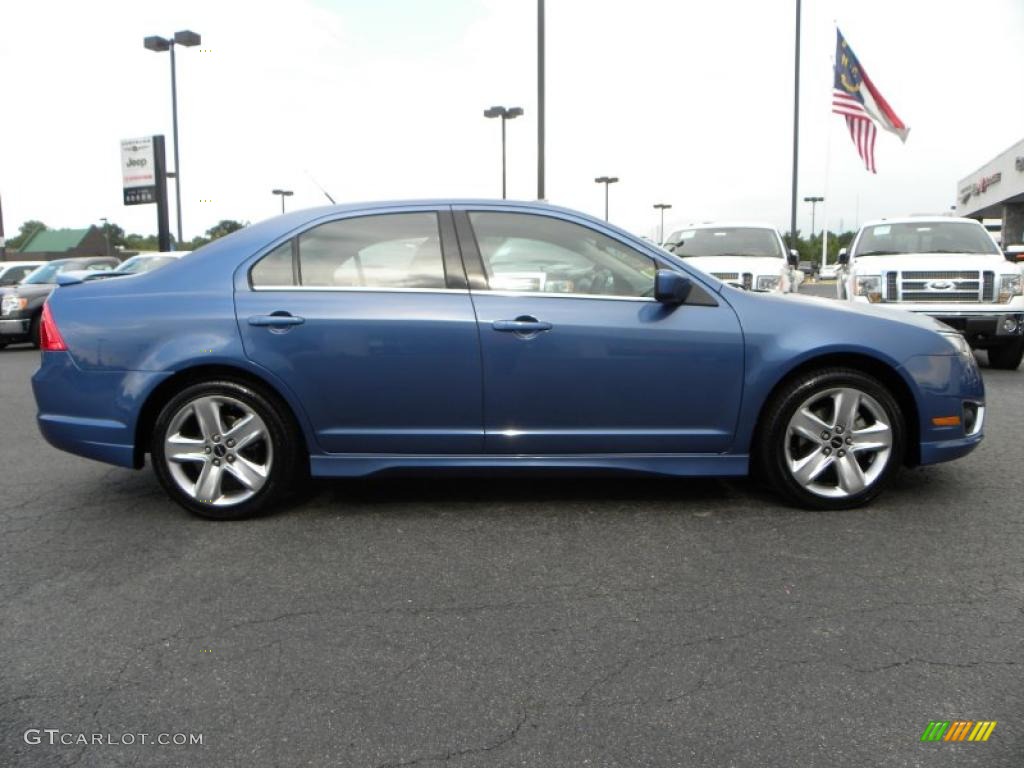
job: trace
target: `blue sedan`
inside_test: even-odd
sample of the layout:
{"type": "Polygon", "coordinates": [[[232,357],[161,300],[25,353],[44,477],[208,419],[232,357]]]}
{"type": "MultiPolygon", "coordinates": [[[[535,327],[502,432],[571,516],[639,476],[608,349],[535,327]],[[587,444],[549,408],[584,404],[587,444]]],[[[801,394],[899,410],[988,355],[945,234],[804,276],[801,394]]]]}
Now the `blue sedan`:
{"type": "Polygon", "coordinates": [[[308,477],[348,477],[403,470],[592,469],[684,476],[734,476],[757,472],[791,502],[807,508],[840,509],[862,504],[880,492],[902,465],[929,464],[964,456],[982,441],[985,391],[974,359],[962,336],[926,317],[729,287],[658,247],[587,215],[543,204],[478,201],[433,201],[349,205],[294,212],[248,227],[156,271],[115,280],[75,283],[71,278],[50,297],[41,325],[42,363],[33,380],[42,435],[59,449],[116,465],[141,469],[147,455],[169,496],[199,515],[220,519],[242,518],[279,504],[308,477]]]}

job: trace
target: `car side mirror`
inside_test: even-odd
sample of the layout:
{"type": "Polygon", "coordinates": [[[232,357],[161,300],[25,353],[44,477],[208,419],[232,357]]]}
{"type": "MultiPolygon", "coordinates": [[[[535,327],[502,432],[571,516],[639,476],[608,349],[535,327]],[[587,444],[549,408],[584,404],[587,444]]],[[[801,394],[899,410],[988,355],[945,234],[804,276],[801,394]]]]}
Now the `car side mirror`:
{"type": "Polygon", "coordinates": [[[795,267],[799,265],[799,252],[795,249],[790,249],[787,257],[787,261],[789,265],[795,267]]]}
{"type": "Polygon", "coordinates": [[[849,262],[849,251],[845,248],[841,248],[838,253],[837,262],[838,263],[846,266],[849,262]]]}
{"type": "Polygon", "coordinates": [[[1004,250],[1004,256],[1006,260],[1014,263],[1024,261],[1024,245],[1012,245],[1006,247],[1004,250]]]}
{"type": "Polygon", "coordinates": [[[691,280],[683,275],[672,270],[658,269],[655,276],[654,298],[661,303],[671,305],[678,305],[684,303],[690,293],[692,286],[691,280]]]}

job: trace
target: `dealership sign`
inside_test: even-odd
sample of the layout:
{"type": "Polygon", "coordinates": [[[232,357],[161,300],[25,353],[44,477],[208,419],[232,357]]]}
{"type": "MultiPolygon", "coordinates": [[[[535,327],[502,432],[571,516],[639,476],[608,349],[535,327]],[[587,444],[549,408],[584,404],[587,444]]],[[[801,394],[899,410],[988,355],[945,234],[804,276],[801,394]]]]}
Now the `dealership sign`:
{"type": "Polygon", "coordinates": [[[153,203],[157,202],[157,173],[154,149],[154,136],[121,140],[121,164],[123,185],[123,199],[125,205],[133,205],[153,203]]]}
{"type": "Polygon", "coordinates": [[[990,175],[980,178],[977,182],[966,185],[959,190],[959,199],[961,204],[966,204],[972,196],[979,196],[985,193],[989,188],[997,183],[1001,180],[1001,172],[997,172],[990,175]]]}

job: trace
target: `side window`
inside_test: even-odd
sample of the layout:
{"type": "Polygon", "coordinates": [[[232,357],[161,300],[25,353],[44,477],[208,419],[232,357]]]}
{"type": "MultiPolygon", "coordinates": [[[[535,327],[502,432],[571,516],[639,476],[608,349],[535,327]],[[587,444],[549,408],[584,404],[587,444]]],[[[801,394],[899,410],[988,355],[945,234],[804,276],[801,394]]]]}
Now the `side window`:
{"type": "Polygon", "coordinates": [[[600,233],[583,226],[542,215],[482,212],[470,212],[470,217],[479,247],[490,290],[498,290],[628,297],[652,296],[656,266],[654,260],[600,233]]]}
{"type": "Polygon", "coordinates": [[[292,250],[292,241],[288,240],[261,258],[251,270],[251,282],[254,287],[273,287],[292,286],[297,285],[294,276],[292,250]]]}
{"type": "Polygon", "coordinates": [[[416,212],[367,216],[328,222],[299,235],[299,271],[302,286],[442,289],[446,286],[437,214],[416,212]]]}

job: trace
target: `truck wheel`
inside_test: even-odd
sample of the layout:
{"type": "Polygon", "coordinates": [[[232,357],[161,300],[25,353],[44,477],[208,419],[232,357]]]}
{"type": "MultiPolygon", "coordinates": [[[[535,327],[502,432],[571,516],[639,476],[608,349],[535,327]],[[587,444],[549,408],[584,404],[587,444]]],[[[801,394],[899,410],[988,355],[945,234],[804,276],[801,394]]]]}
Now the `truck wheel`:
{"type": "Polygon", "coordinates": [[[1024,339],[1019,339],[1001,346],[987,349],[990,367],[995,369],[1010,370],[1016,370],[1019,366],[1024,358],[1024,339]]]}

